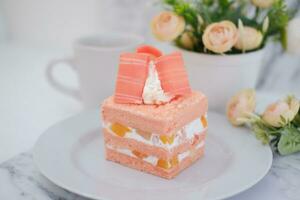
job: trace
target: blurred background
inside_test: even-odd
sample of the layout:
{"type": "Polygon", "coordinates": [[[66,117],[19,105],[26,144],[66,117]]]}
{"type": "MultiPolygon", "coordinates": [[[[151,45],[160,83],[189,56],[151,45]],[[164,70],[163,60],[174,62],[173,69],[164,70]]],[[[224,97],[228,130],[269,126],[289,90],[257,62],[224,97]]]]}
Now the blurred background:
{"type": "MultiPolygon", "coordinates": [[[[122,33],[128,32],[142,35],[147,43],[158,44],[151,35],[149,27],[150,20],[160,9],[156,1],[151,0],[23,0],[0,0],[0,122],[0,162],[5,160],[19,153],[30,149],[40,134],[50,126],[55,123],[84,109],[79,102],[60,93],[49,85],[45,77],[46,66],[53,59],[72,55],[72,42],[81,36],[90,35],[111,31],[122,33]]],[[[278,45],[270,43],[268,49],[268,56],[264,59],[265,65],[263,73],[260,77],[258,87],[262,91],[277,94],[284,94],[291,92],[300,95],[300,57],[283,53],[278,45]]],[[[61,66],[60,72],[55,72],[59,79],[73,87],[78,86],[77,77],[68,68],[61,66]]],[[[289,1],[291,7],[294,1],[289,1]]]]}
{"type": "Polygon", "coordinates": [[[83,35],[88,35],[105,31],[129,32],[141,34],[148,39],[151,39],[148,27],[148,23],[155,12],[159,7],[154,5],[158,3],[152,0],[143,1],[137,0],[73,0],[27,0],[23,1],[13,0],[1,0],[0,9],[1,16],[0,26],[1,40],[10,40],[29,43],[32,45],[40,45],[56,47],[62,47],[69,48],[73,40],[83,35]]]}
{"type": "MultiPolygon", "coordinates": [[[[73,41],[82,36],[94,35],[103,32],[133,33],[141,35],[149,41],[153,41],[148,26],[151,18],[159,8],[154,6],[155,1],[127,0],[26,0],[22,1],[16,0],[0,0],[0,90],[1,94],[0,103],[0,163],[16,154],[31,148],[39,135],[51,125],[84,109],[79,102],[60,93],[50,86],[46,79],[45,74],[47,64],[54,59],[72,55],[72,47],[73,41]]],[[[62,65],[55,73],[58,79],[72,87],[77,87],[78,83],[76,74],[68,68],[62,65]]]]}

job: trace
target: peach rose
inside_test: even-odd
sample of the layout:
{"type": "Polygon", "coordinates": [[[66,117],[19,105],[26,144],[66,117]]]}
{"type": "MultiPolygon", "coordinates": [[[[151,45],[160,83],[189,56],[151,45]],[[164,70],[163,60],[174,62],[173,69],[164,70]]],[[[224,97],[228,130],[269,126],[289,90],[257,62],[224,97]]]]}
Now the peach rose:
{"type": "Polygon", "coordinates": [[[254,112],[256,104],[255,90],[251,89],[244,89],[239,92],[230,99],[227,105],[227,109],[226,114],[228,119],[234,126],[243,125],[244,122],[239,119],[244,118],[246,118],[249,114],[254,112]]]}
{"type": "Polygon", "coordinates": [[[184,31],[185,27],[185,22],[183,17],[179,16],[172,12],[168,11],[163,11],[165,12],[162,12],[158,15],[154,17],[151,23],[151,29],[153,34],[158,40],[163,41],[171,41],[175,39],[184,31]]]}
{"type": "Polygon", "coordinates": [[[268,124],[275,127],[282,127],[288,123],[289,122],[293,120],[297,113],[298,113],[300,104],[299,105],[299,100],[294,97],[290,96],[285,99],[271,104],[267,107],[262,116],[262,119],[268,124]],[[282,119],[283,118],[286,120],[282,121],[282,119]]]}
{"type": "Polygon", "coordinates": [[[261,44],[263,40],[263,36],[262,33],[254,28],[246,26],[245,27],[239,28],[239,34],[237,42],[234,46],[236,48],[243,51],[248,50],[252,50],[258,48],[261,44]]]}
{"type": "Polygon", "coordinates": [[[224,21],[217,23],[213,23],[206,27],[206,28],[202,37],[202,40],[206,48],[216,53],[223,53],[228,51],[233,47],[236,42],[238,38],[238,32],[236,27],[235,24],[229,21],[224,21]]]}
{"type": "Polygon", "coordinates": [[[263,8],[268,8],[272,6],[275,1],[276,0],[251,0],[252,4],[253,4],[258,7],[263,8]]]}
{"type": "Polygon", "coordinates": [[[185,32],[185,34],[184,32],[180,38],[180,43],[182,46],[183,47],[187,49],[193,49],[194,43],[195,43],[195,39],[192,34],[191,32],[185,32]]]}

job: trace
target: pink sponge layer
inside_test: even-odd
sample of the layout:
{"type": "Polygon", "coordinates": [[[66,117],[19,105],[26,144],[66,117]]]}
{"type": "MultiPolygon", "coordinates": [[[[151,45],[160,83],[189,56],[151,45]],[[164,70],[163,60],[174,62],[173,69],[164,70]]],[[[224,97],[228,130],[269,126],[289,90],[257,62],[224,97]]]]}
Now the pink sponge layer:
{"type": "Polygon", "coordinates": [[[125,104],[121,104],[115,103],[113,95],[106,99],[103,103],[102,108],[102,112],[103,120],[109,122],[116,122],[125,125],[129,127],[133,127],[147,132],[161,134],[170,134],[175,131],[179,129],[188,123],[200,116],[204,115],[207,111],[208,107],[207,99],[205,95],[200,92],[194,91],[191,94],[184,96],[179,97],[168,103],[164,105],[156,106],[158,105],[145,105],[125,104]]]}
{"type": "Polygon", "coordinates": [[[151,165],[151,164],[144,161],[143,160],[122,154],[110,149],[106,149],[106,159],[112,161],[119,163],[125,166],[145,172],[164,178],[168,179],[172,179],[173,178],[177,175],[183,170],[191,165],[197,160],[203,156],[204,151],[204,147],[202,147],[195,153],[193,157],[188,157],[184,159],[177,165],[168,170],[163,169],[159,167],[151,165]]]}

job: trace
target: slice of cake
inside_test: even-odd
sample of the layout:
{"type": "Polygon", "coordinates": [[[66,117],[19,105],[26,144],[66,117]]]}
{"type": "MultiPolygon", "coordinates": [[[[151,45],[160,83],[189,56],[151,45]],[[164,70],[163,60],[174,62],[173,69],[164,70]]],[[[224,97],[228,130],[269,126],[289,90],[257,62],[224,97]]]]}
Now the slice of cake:
{"type": "Polygon", "coordinates": [[[207,129],[207,122],[206,118],[208,105],[207,99],[201,92],[191,91],[188,81],[182,58],[180,53],[175,53],[168,55],[164,55],[158,50],[153,47],[148,46],[144,46],[137,49],[137,53],[125,53],[120,56],[120,63],[115,95],[108,98],[104,101],[102,106],[103,130],[105,141],[106,155],[106,159],[113,161],[132,168],[153,174],[168,179],[175,177],[178,173],[189,166],[203,155],[205,143],[205,137],[207,129]]]}
{"type": "Polygon", "coordinates": [[[167,104],[162,106],[119,104],[114,102],[114,97],[110,97],[104,101],[103,106],[104,134],[106,150],[106,158],[133,168],[166,178],[171,178],[175,176],[182,170],[187,167],[193,162],[202,156],[204,150],[205,138],[207,127],[206,115],[207,109],[207,101],[205,96],[198,92],[192,92],[191,94],[178,98],[167,104]]]}

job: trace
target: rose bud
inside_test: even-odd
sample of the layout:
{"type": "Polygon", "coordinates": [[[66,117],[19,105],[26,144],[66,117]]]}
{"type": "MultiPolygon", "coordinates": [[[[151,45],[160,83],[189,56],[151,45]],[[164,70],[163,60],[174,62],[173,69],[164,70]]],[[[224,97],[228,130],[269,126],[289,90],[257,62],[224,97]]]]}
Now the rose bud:
{"type": "Polygon", "coordinates": [[[192,34],[191,32],[186,32],[182,34],[180,38],[180,42],[181,46],[185,48],[185,49],[189,49],[189,50],[193,49],[194,43],[195,43],[195,39],[192,34]]]}
{"type": "Polygon", "coordinates": [[[235,24],[230,21],[224,21],[217,23],[213,23],[206,27],[206,28],[202,37],[202,42],[203,40],[204,45],[207,49],[212,51],[216,53],[223,53],[229,51],[233,47],[236,42],[238,38],[238,32],[236,27],[235,24]]]}
{"type": "Polygon", "coordinates": [[[185,22],[183,17],[179,16],[172,12],[168,11],[163,11],[165,12],[162,12],[158,15],[154,17],[151,23],[151,29],[153,34],[158,40],[163,41],[171,41],[175,39],[184,31],[185,27],[185,22]]]}
{"type": "Polygon", "coordinates": [[[227,109],[226,114],[228,119],[232,124],[236,126],[242,125],[245,123],[242,121],[238,119],[245,118],[250,114],[254,112],[256,104],[256,99],[255,90],[251,89],[244,89],[239,92],[230,99],[227,105],[227,109]]]}
{"type": "Polygon", "coordinates": [[[247,50],[252,50],[258,48],[261,44],[263,40],[263,36],[261,32],[251,27],[248,27],[246,26],[241,29],[239,29],[239,36],[237,42],[234,46],[236,48],[240,50],[246,51],[247,50]]]}
{"type": "Polygon", "coordinates": [[[282,100],[278,101],[269,105],[264,112],[262,116],[262,119],[268,124],[275,127],[281,127],[285,126],[288,122],[292,121],[298,112],[299,110],[299,100],[292,96],[290,96],[282,100]]]}

